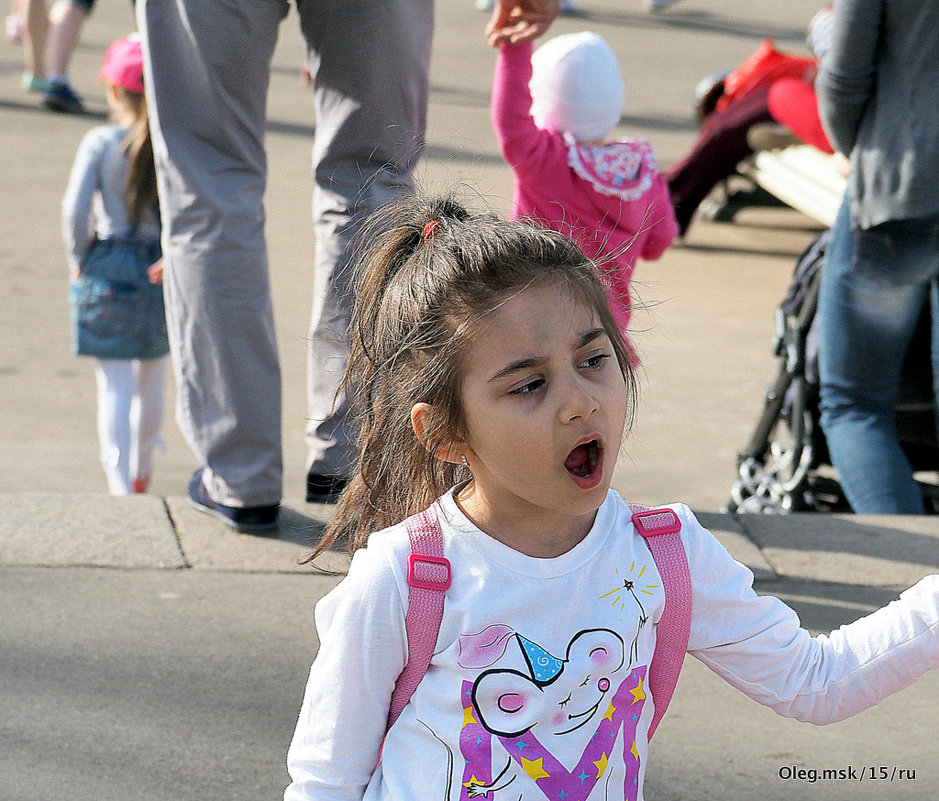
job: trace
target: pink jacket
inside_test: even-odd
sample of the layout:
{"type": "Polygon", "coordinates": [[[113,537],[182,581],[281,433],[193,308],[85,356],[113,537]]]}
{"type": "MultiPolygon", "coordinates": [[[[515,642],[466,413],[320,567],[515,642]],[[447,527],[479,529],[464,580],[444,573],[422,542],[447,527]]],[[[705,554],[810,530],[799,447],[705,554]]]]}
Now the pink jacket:
{"type": "Polygon", "coordinates": [[[626,139],[600,146],[577,143],[570,135],[538,128],[530,115],[532,99],[530,91],[532,43],[500,46],[496,64],[491,104],[492,120],[501,150],[514,175],[513,218],[530,217],[571,237],[588,256],[598,261],[603,269],[613,312],[622,329],[627,326],[630,306],[628,284],[637,258],[656,260],[677,236],[678,228],[664,177],[659,174],[651,145],[645,139],[626,139]]]}

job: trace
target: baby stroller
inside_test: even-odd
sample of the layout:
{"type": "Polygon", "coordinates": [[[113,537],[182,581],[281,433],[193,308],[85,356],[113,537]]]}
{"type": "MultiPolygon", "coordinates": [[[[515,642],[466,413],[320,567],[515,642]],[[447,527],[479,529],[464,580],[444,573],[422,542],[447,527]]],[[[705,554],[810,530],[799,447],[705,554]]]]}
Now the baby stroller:
{"type": "MultiPolygon", "coordinates": [[[[780,365],[774,382],[767,390],[763,409],[747,448],[738,454],[738,476],[725,511],[746,513],[851,512],[834,471],[820,423],[816,330],[814,325],[824,252],[830,235],[826,230],[800,255],[787,296],[776,311],[776,332],[772,350],[780,365]]],[[[930,352],[930,317],[927,303],[905,360],[895,420],[897,435],[915,471],[939,471],[939,444],[936,433],[930,352]]],[[[939,513],[939,487],[921,480],[927,512],[939,513]]]]}

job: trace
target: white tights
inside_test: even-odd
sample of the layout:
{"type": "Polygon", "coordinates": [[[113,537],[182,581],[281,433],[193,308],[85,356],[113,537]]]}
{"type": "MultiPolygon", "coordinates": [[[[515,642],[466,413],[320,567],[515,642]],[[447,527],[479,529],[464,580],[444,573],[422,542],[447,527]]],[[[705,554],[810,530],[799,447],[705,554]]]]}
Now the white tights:
{"type": "Polygon", "coordinates": [[[102,463],[107,479],[109,492],[115,496],[134,493],[134,479],[145,484],[151,478],[153,449],[162,444],[159,436],[164,410],[164,387],[167,356],[147,360],[115,359],[99,360],[96,370],[98,405],[98,429],[102,463]]]}

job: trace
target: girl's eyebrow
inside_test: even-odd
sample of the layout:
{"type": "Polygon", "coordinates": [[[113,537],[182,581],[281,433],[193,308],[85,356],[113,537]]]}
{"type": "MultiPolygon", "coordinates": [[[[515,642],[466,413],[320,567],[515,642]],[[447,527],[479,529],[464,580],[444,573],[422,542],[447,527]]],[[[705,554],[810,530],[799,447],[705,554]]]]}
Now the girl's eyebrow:
{"type": "Polygon", "coordinates": [[[489,379],[490,383],[507,377],[515,373],[535,367],[539,366],[547,361],[547,357],[542,356],[538,357],[525,357],[511,363],[500,370],[489,379]]]}
{"type": "Polygon", "coordinates": [[[582,335],[578,340],[575,349],[579,349],[584,347],[599,337],[606,336],[607,332],[603,327],[599,326],[582,335]]]}
{"type": "MultiPolygon", "coordinates": [[[[517,372],[533,368],[545,363],[548,359],[544,356],[529,356],[516,360],[500,370],[489,379],[490,383],[507,377],[517,372]]],[[[582,334],[576,341],[574,349],[579,350],[600,337],[606,335],[606,330],[600,326],[582,334]]]]}

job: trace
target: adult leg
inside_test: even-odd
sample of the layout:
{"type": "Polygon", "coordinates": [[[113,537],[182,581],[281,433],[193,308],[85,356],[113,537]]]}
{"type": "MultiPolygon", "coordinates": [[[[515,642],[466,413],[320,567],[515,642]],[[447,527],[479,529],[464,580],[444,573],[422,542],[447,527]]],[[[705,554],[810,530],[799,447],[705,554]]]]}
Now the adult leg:
{"type": "Polygon", "coordinates": [[[43,94],[43,105],[54,111],[68,113],[83,113],[85,109],[80,97],[72,88],[68,75],[71,59],[78,42],[82,27],[91,10],[94,0],[57,0],[50,12],[50,25],[48,30],[46,58],[47,78],[43,94]]]}
{"type": "Polygon", "coordinates": [[[134,388],[133,361],[128,359],[103,359],[98,361],[96,368],[97,402],[97,419],[101,462],[106,476],[109,492],[114,495],[124,495],[132,492],[129,467],[131,444],[130,411],[134,388]]]}
{"type": "Polygon", "coordinates": [[[50,11],[50,23],[47,41],[47,64],[50,77],[67,80],[71,58],[77,46],[82,28],[89,12],[87,5],[71,0],[56,0],[50,11]]]}
{"type": "Polygon", "coordinates": [[[313,309],[308,355],[308,472],[314,476],[341,477],[349,474],[354,458],[354,431],[349,412],[349,400],[336,392],[348,359],[348,338],[355,266],[352,260],[353,240],[365,215],[412,189],[412,173],[421,154],[426,123],[433,16],[433,0],[347,0],[298,0],[303,31],[309,47],[317,125],[313,157],[315,187],[313,210],[316,247],[313,309]]]}
{"type": "Polygon", "coordinates": [[[163,356],[154,359],[138,360],[134,362],[135,391],[130,410],[131,440],[130,472],[134,489],[145,490],[153,473],[153,450],[161,444],[160,432],[163,418],[165,377],[168,356],[163,356]]]}
{"type": "Polygon", "coordinates": [[[278,505],[282,489],[281,380],[270,293],[263,204],[266,176],[264,141],[270,63],[281,19],[287,14],[287,0],[139,0],[137,8],[146,61],[147,91],[163,220],[164,286],[167,322],[178,392],[177,417],[182,431],[204,468],[202,480],[212,502],[235,508],[278,505]]]}
{"type": "Polygon", "coordinates": [[[24,10],[25,33],[23,40],[25,73],[23,77],[23,89],[32,90],[44,84],[46,77],[46,44],[49,25],[48,15],[45,0],[24,0],[21,6],[24,10]]]}
{"type": "Polygon", "coordinates": [[[922,497],[912,475],[912,468],[894,433],[894,412],[902,363],[933,278],[939,270],[939,246],[934,233],[925,238],[888,225],[861,232],[852,230],[847,202],[838,214],[824,265],[818,311],[822,423],[833,460],[849,502],[858,514],[922,514],[922,497]]]}
{"type": "Polygon", "coordinates": [[[740,161],[753,152],[747,140],[747,132],[754,124],[772,121],[767,101],[768,90],[760,90],[745,96],[722,111],[712,113],[704,122],[693,148],[666,176],[670,194],[681,233],[685,233],[699,205],[718,182],[732,175],[740,161]]]}

